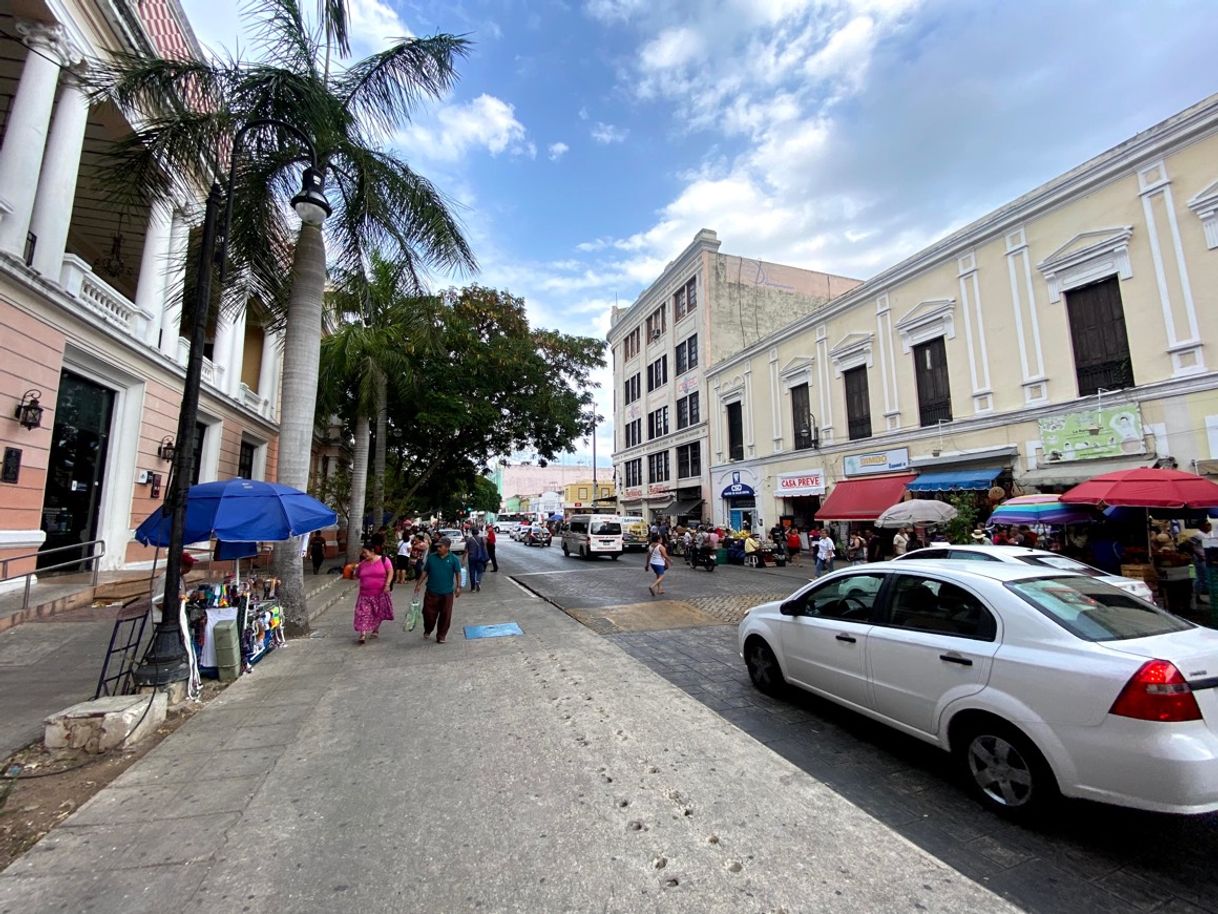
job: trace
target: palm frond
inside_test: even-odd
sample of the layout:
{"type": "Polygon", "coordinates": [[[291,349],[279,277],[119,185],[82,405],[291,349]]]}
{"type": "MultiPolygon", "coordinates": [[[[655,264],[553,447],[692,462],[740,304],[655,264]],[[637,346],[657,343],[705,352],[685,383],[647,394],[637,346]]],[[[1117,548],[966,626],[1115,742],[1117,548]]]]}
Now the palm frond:
{"type": "Polygon", "coordinates": [[[440,98],[452,88],[458,76],[455,67],[456,58],[467,56],[472,44],[465,36],[438,34],[427,38],[405,38],[385,50],[355,63],[335,80],[335,92],[356,119],[381,134],[386,136],[408,119],[422,98],[440,98]]]}
{"type": "Polygon", "coordinates": [[[318,45],[309,32],[304,20],[302,11],[296,0],[248,0],[243,6],[243,16],[257,23],[253,31],[255,44],[261,49],[264,55],[263,60],[298,74],[318,74],[317,65],[318,45]]]}
{"type": "Polygon", "coordinates": [[[328,39],[334,42],[335,48],[341,56],[345,57],[350,55],[349,32],[349,5],[347,0],[318,0],[318,16],[328,39]]]}

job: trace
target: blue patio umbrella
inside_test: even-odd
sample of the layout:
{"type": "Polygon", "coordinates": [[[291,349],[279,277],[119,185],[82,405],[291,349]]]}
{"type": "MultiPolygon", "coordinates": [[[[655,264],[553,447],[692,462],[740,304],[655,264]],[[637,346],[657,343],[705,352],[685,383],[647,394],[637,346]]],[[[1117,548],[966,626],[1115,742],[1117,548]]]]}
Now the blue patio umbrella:
{"type": "MultiPolygon", "coordinates": [[[[196,542],[214,537],[225,542],[246,543],[262,541],[283,541],[336,523],[336,513],[308,494],[282,484],[237,478],[191,486],[187,496],[184,542],[196,542]]],[[[172,515],[158,509],[135,530],[135,538],[144,545],[165,546],[169,543],[172,515]]]]}

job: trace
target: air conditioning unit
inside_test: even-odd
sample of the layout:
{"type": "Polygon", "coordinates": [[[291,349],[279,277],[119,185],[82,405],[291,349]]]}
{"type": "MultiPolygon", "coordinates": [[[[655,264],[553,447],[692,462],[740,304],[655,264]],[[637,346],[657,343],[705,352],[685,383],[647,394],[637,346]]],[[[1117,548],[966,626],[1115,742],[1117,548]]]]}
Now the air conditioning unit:
{"type": "Polygon", "coordinates": [[[652,331],[651,338],[654,341],[659,340],[662,335],[662,331],[658,329],[652,331]]]}

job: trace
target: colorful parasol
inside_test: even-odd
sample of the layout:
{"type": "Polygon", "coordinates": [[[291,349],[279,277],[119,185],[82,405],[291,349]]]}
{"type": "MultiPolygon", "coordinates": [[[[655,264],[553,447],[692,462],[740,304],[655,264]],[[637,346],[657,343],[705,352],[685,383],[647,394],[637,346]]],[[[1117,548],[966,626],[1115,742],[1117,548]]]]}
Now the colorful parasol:
{"type": "Polygon", "coordinates": [[[1064,504],[1154,508],[1201,508],[1218,507],[1218,484],[1200,476],[1182,471],[1163,468],[1137,468],[1104,474],[1077,485],[1062,495],[1060,500],[1064,504]]]}
{"type": "Polygon", "coordinates": [[[1060,496],[1055,494],[1034,494],[1010,498],[995,508],[989,519],[989,524],[1071,524],[1092,522],[1096,520],[1095,512],[1086,506],[1063,504],[1060,500],[1060,496]]]}

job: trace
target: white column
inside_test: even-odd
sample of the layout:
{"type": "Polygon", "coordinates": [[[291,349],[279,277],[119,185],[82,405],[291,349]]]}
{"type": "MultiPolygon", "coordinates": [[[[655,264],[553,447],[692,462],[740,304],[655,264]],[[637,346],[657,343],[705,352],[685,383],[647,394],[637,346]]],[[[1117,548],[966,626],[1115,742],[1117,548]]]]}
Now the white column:
{"type": "Polygon", "coordinates": [[[241,396],[241,376],[243,365],[247,313],[245,307],[233,317],[231,345],[228,353],[222,354],[217,349],[217,359],[227,357],[225,384],[226,389],[230,396],[240,400],[241,396]]]}
{"type": "Polygon", "coordinates": [[[216,386],[222,392],[231,393],[231,366],[227,361],[231,354],[234,332],[232,316],[222,309],[217,316],[216,329],[213,343],[211,360],[219,377],[216,386]]]}
{"type": "Polygon", "coordinates": [[[0,249],[21,257],[29,229],[47,136],[65,42],[61,25],[21,20],[15,26],[29,50],[9,113],[3,145],[0,149],[0,185],[11,208],[0,224],[0,249]]]}
{"type": "Polygon", "coordinates": [[[275,365],[278,353],[278,338],[269,331],[264,330],[262,352],[257,390],[259,397],[273,404],[273,399],[275,380],[275,365]]]}
{"type": "Polygon", "coordinates": [[[167,266],[160,307],[161,320],[160,339],[160,351],[175,362],[178,357],[182,300],[185,279],[186,257],[190,226],[184,214],[176,210],[172,216],[169,262],[167,266]]]}
{"type": "Polygon", "coordinates": [[[30,231],[37,237],[32,266],[45,277],[55,282],[59,281],[73,207],[89,109],[88,101],[75,75],[68,72],[62,78],[59,100],[54,112],[34,202],[30,231]]]}
{"type": "Polygon", "coordinates": [[[162,324],[165,296],[166,275],[170,267],[170,249],[172,233],[172,212],[169,202],[157,199],[151,206],[145,232],[145,238],[136,290],[135,301],[136,307],[151,315],[148,338],[144,341],[155,347],[162,324]]]}

